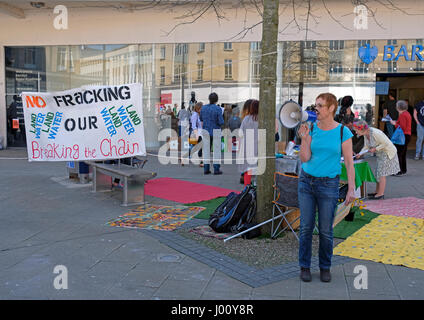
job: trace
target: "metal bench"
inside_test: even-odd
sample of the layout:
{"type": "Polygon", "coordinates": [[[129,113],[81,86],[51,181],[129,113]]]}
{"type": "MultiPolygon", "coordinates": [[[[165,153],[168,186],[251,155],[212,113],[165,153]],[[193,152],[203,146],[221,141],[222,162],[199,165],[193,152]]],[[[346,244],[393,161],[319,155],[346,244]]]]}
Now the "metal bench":
{"type": "Polygon", "coordinates": [[[112,191],[112,178],[119,178],[123,183],[123,193],[122,206],[136,205],[145,203],[144,196],[144,186],[146,181],[153,178],[157,175],[155,172],[146,171],[141,168],[127,165],[119,163],[120,164],[112,164],[98,163],[90,161],[84,161],[93,168],[93,192],[105,192],[112,191]]]}

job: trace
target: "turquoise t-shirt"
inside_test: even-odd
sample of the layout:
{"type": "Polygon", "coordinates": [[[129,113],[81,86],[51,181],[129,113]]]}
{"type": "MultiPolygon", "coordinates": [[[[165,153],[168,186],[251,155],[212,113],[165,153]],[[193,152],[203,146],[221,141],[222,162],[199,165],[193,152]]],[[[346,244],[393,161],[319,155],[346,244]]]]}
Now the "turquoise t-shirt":
{"type": "MultiPolygon", "coordinates": [[[[316,123],[313,123],[314,127],[312,131],[311,152],[311,156],[310,160],[302,164],[302,168],[306,173],[315,177],[328,177],[333,178],[341,174],[341,141],[340,128],[341,124],[334,129],[330,130],[323,130],[318,127],[316,123]]],[[[343,142],[351,138],[353,135],[347,127],[344,127],[343,132],[343,142]]]]}

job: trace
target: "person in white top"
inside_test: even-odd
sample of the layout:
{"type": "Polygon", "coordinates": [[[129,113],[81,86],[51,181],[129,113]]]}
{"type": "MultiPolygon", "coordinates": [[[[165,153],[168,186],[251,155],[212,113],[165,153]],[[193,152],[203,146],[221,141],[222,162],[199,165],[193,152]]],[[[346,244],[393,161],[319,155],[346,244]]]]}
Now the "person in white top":
{"type": "MultiPolygon", "coordinates": [[[[203,105],[203,103],[201,102],[197,102],[194,107],[191,117],[190,121],[191,123],[191,131],[197,139],[197,143],[200,143],[202,140],[202,124],[200,120],[200,112],[203,105]]],[[[203,154],[202,153],[202,149],[200,149],[198,153],[199,158],[202,158],[203,154]]],[[[202,160],[199,167],[203,167],[203,161],[202,160]]],[[[190,138],[192,136],[191,132],[190,134],[190,138]]]]}
{"type": "MultiPolygon", "coordinates": [[[[377,178],[376,192],[368,194],[369,198],[375,200],[380,199],[384,199],[384,193],[386,185],[386,176],[398,173],[400,169],[397,153],[397,149],[387,136],[380,130],[376,128],[369,127],[366,121],[361,120],[353,122],[353,127],[358,136],[364,136],[364,146],[361,152],[368,150],[367,152],[376,153],[377,159],[376,180],[377,178]]],[[[357,159],[363,156],[356,156],[357,159]]]]}
{"type": "Polygon", "coordinates": [[[184,104],[183,104],[181,109],[178,114],[177,117],[179,119],[178,123],[179,131],[179,136],[183,136],[186,132],[186,130],[188,134],[189,127],[189,123],[190,115],[189,111],[185,108],[184,104]]]}

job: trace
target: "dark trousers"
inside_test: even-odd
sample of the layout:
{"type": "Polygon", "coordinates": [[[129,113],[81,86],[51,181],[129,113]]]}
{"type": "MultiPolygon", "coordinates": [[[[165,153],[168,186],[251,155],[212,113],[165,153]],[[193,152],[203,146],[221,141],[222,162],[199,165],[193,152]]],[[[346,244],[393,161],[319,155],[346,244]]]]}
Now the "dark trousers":
{"type": "MultiPolygon", "coordinates": [[[[198,153],[198,156],[201,158],[203,156],[202,149],[203,148],[201,148],[198,153]]],[[[198,142],[199,144],[202,140],[202,136],[199,136],[198,138],[198,142]]]]}
{"type": "MultiPolygon", "coordinates": [[[[213,162],[213,157],[212,153],[213,145],[213,135],[211,135],[210,138],[210,162],[213,162]]],[[[219,172],[220,170],[220,164],[213,164],[214,172],[215,173],[219,172]]],[[[204,163],[204,173],[209,172],[210,170],[210,164],[208,164],[204,163]]],[[[219,147],[219,151],[215,151],[218,152],[222,151],[221,150],[219,147]]]]}
{"type": "Polygon", "coordinates": [[[403,145],[399,145],[395,144],[395,145],[397,149],[397,153],[400,167],[401,173],[406,173],[407,171],[407,165],[406,158],[407,148],[410,141],[411,135],[405,135],[405,144],[403,145]]]}

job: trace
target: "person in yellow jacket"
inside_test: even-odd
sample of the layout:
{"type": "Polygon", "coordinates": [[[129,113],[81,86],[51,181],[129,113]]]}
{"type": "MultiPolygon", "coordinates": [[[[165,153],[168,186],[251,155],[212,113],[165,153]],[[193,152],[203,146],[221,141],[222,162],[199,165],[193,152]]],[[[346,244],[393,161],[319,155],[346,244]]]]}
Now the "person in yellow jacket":
{"type": "MultiPolygon", "coordinates": [[[[360,153],[361,153],[367,150],[372,153],[376,153],[377,159],[377,167],[375,176],[377,180],[376,188],[376,192],[368,194],[369,199],[384,199],[384,195],[386,184],[386,177],[390,175],[398,173],[400,169],[396,148],[389,138],[379,129],[368,126],[367,122],[361,120],[353,122],[353,127],[358,136],[364,136],[364,146],[360,153]]],[[[357,159],[362,156],[356,156],[357,159]]]]}

